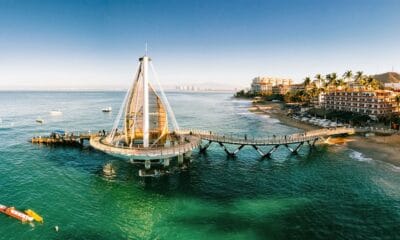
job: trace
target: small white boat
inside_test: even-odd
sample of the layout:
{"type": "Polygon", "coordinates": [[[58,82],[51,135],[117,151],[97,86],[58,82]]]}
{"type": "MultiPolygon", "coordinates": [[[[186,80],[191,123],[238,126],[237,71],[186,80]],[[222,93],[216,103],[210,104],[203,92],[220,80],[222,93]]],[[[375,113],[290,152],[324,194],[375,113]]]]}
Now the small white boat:
{"type": "Polygon", "coordinates": [[[59,110],[52,110],[51,112],[50,110],[50,115],[56,116],[61,115],[62,115],[62,112],[59,110]]]}
{"type": "Polygon", "coordinates": [[[112,107],[106,107],[108,108],[104,108],[103,107],[102,112],[111,112],[112,111],[112,107]]]}
{"type": "Polygon", "coordinates": [[[42,124],[44,123],[44,120],[40,118],[39,118],[35,120],[37,121],[35,122],[42,124]]]}

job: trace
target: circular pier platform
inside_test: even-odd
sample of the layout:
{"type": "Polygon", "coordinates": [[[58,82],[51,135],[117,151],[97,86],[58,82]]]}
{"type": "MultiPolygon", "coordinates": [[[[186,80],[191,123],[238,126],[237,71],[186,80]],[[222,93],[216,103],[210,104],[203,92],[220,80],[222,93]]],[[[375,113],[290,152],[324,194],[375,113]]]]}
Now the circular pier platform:
{"type": "Polygon", "coordinates": [[[160,160],[180,156],[188,153],[200,145],[202,139],[198,136],[187,134],[189,135],[181,135],[181,141],[172,143],[168,145],[160,146],[152,146],[144,148],[142,145],[134,145],[131,147],[120,145],[114,145],[107,142],[107,137],[103,136],[92,137],[90,140],[90,144],[93,148],[111,155],[139,161],[154,160],[160,160]]]}

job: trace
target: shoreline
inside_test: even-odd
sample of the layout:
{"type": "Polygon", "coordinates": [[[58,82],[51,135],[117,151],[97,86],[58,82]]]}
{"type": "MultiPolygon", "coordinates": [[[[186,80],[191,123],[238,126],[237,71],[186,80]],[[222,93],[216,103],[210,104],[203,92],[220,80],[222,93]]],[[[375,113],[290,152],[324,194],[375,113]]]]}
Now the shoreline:
{"type": "Polygon", "coordinates": [[[297,128],[306,131],[319,129],[319,127],[302,122],[294,119],[286,115],[286,113],[281,109],[283,104],[279,103],[269,103],[265,104],[255,104],[248,110],[256,114],[265,114],[271,116],[271,117],[280,120],[279,124],[285,125],[291,127],[297,128]]]}
{"type": "Polygon", "coordinates": [[[400,135],[392,135],[390,136],[373,136],[371,137],[353,136],[349,138],[352,140],[346,143],[347,147],[351,149],[362,153],[366,157],[392,164],[400,168],[400,135]]]}
{"type": "MultiPolygon", "coordinates": [[[[361,136],[350,136],[345,139],[341,138],[334,139],[330,142],[333,144],[343,144],[350,149],[362,153],[363,156],[391,164],[397,167],[400,167],[400,135],[397,134],[389,136],[373,136],[369,137],[361,136]]],[[[282,103],[267,103],[265,104],[253,104],[253,106],[249,108],[249,111],[258,114],[266,114],[274,118],[279,120],[281,124],[291,127],[297,128],[305,131],[319,129],[319,127],[306,123],[298,121],[287,116],[285,112],[282,109],[282,103]]]]}

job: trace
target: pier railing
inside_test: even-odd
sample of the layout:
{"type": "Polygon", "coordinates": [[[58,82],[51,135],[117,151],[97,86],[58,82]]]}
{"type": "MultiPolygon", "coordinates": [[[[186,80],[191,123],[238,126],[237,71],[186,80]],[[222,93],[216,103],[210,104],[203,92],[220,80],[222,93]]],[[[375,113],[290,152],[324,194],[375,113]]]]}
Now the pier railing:
{"type": "Polygon", "coordinates": [[[177,134],[188,135],[198,135],[201,139],[211,141],[231,144],[242,145],[272,145],[287,144],[305,142],[314,140],[323,137],[345,134],[353,134],[356,130],[352,128],[342,127],[339,128],[329,129],[321,129],[309,131],[301,133],[297,133],[293,134],[276,136],[274,135],[263,138],[253,138],[255,137],[248,138],[247,135],[237,136],[239,135],[224,135],[216,133],[209,131],[194,129],[183,129],[178,131],[177,134]]]}
{"type": "Polygon", "coordinates": [[[141,157],[150,159],[154,157],[163,158],[180,155],[191,151],[200,145],[201,139],[195,136],[189,136],[182,142],[168,146],[154,146],[145,148],[141,146],[135,146],[137,145],[131,147],[111,144],[106,141],[104,137],[99,137],[91,139],[91,146],[97,149],[107,152],[121,155],[125,155],[130,156],[135,155],[136,157],[141,156],[141,157]]]}
{"type": "Polygon", "coordinates": [[[318,139],[331,136],[345,134],[352,134],[356,132],[354,128],[341,127],[329,129],[321,129],[298,133],[278,136],[274,135],[262,138],[248,138],[246,134],[241,136],[235,135],[225,135],[206,130],[192,129],[182,129],[171,133],[179,136],[179,140],[169,146],[153,146],[144,148],[142,145],[126,146],[118,142],[109,143],[106,139],[107,135],[103,132],[95,133],[90,132],[71,133],[71,132],[61,135],[54,135],[42,138],[40,137],[32,138],[32,143],[63,144],[83,144],[83,140],[89,140],[92,147],[99,150],[112,154],[123,155],[129,157],[133,156],[138,159],[163,159],[172,157],[182,155],[198,147],[200,148],[200,152],[204,152],[209,147],[211,143],[218,143],[228,155],[235,156],[244,146],[251,146],[259,152],[262,157],[268,157],[281,146],[284,146],[293,153],[297,153],[301,147],[306,143],[312,147],[318,139]],[[225,144],[237,145],[236,149],[232,151],[225,146],[225,144]],[[266,152],[259,147],[269,145],[274,146],[266,152]],[[202,140],[209,141],[204,145],[201,144],[202,140]]]}

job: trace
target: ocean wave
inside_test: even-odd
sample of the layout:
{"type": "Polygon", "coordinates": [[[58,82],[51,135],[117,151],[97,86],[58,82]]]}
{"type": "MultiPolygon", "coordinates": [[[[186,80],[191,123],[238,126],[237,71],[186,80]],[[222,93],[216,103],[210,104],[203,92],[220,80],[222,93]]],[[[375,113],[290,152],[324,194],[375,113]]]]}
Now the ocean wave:
{"type": "Polygon", "coordinates": [[[375,163],[385,167],[387,169],[396,172],[400,172],[400,167],[388,162],[380,160],[376,160],[372,158],[367,157],[360,152],[358,152],[354,150],[351,150],[353,151],[349,154],[352,159],[363,162],[369,162],[373,161],[375,163]]]}
{"type": "Polygon", "coordinates": [[[253,101],[247,100],[240,100],[236,99],[232,100],[231,99],[227,99],[228,102],[237,103],[245,103],[250,105],[252,102],[253,101]]]}
{"type": "Polygon", "coordinates": [[[365,156],[360,152],[358,152],[354,150],[352,150],[352,151],[349,155],[351,158],[359,161],[371,161],[374,159],[370,158],[369,158],[365,156]]]}
{"type": "Polygon", "coordinates": [[[252,112],[248,111],[246,107],[246,110],[244,110],[244,108],[237,108],[237,110],[235,114],[239,115],[244,118],[251,119],[261,119],[267,123],[269,124],[278,123],[280,122],[279,119],[273,118],[272,119],[270,115],[263,113],[264,114],[259,114],[252,112]]]}
{"type": "Polygon", "coordinates": [[[393,164],[388,163],[388,164],[392,170],[397,171],[395,172],[400,172],[400,167],[393,164]]]}
{"type": "Polygon", "coordinates": [[[253,115],[253,113],[246,111],[248,112],[237,112],[238,115],[253,115]]]}

